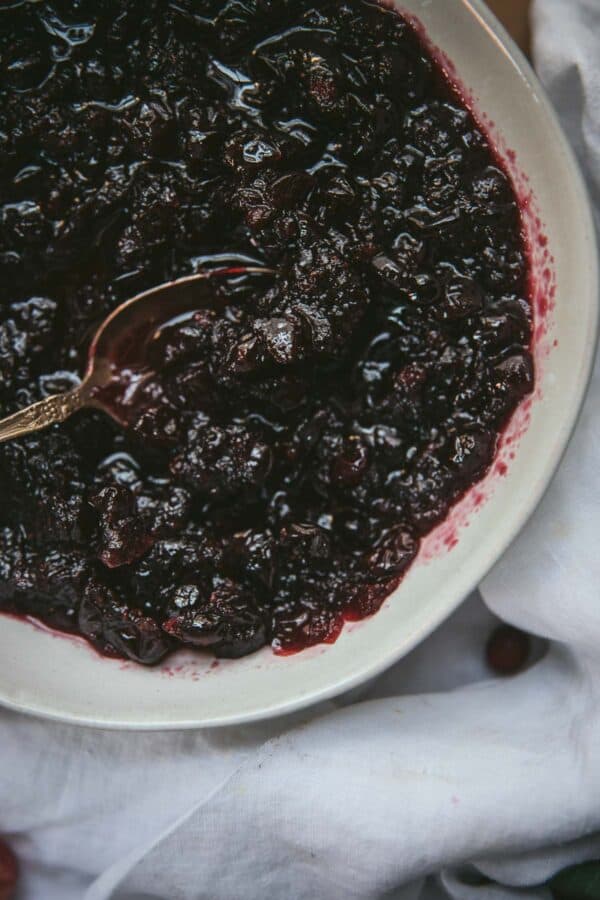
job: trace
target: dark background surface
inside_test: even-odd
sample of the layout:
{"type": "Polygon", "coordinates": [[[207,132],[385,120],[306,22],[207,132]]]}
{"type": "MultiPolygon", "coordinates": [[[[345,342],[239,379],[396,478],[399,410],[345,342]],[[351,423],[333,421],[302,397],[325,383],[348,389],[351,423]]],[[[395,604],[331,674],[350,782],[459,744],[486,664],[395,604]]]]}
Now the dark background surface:
{"type": "Polygon", "coordinates": [[[528,50],[529,46],[529,35],[528,16],[531,0],[487,0],[488,4],[523,49],[528,50]]]}

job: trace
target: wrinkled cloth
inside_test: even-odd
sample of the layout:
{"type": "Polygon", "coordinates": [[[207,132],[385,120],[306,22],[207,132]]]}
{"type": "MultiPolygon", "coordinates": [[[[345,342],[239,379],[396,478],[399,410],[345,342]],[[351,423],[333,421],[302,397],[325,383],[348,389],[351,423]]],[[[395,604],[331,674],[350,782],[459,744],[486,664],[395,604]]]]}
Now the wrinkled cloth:
{"type": "MultiPolygon", "coordinates": [[[[475,594],[428,640],[363,691],[290,717],[246,727],[173,733],[125,733],[92,731],[0,712],[0,829],[20,856],[23,874],[17,900],[284,900],[380,900],[550,900],[550,891],[539,886],[563,866],[600,856],[600,558],[596,536],[600,531],[600,375],[598,365],[579,426],[557,477],[527,528],[475,594]],[[483,660],[484,643],[498,617],[540,636],[537,664],[511,680],[491,679],[483,660]]],[[[583,166],[597,212],[600,199],[600,0],[539,0],[534,8],[534,50],[537,69],[561,116],[583,166]]]]}

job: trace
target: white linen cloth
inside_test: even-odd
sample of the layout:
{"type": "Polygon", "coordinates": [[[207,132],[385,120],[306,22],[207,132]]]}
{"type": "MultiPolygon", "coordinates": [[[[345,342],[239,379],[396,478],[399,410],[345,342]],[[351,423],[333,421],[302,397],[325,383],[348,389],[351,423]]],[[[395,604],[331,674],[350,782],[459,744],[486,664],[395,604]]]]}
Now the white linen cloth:
{"type": "MultiPolygon", "coordinates": [[[[18,900],[305,900],[384,900],[509,900],[548,900],[548,889],[535,887],[565,865],[600,855],[600,555],[600,371],[598,367],[578,431],[554,484],[524,533],[481,587],[488,608],[475,595],[436,634],[364,692],[360,702],[330,703],[291,718],[243,728],[175,733],[111,733],[74,728],[0,711],[0,828],[19,854],[23,872],[18,900]],[[495,619],[493,614],[552,641],[548,654],[529,671],[511,680],[492,680],[483,665],[483,646],[495,619]],[[476,886],[474,872],[494,878],[498,885],[476,886]]],[[[600,210],[600,0],[538,0],[534,11],[536,67],[561,114],[587,174],[596,207],[600,210]]]]}

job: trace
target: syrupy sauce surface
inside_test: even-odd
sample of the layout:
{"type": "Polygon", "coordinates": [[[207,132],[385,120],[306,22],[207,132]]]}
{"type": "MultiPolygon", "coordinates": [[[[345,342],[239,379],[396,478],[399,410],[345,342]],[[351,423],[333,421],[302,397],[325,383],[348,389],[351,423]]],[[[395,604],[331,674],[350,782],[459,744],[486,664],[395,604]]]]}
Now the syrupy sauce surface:
{"type": "Polygon", "coordinates": [[[488,143],[409,25],[394,13],[364,2],[277,0],[151,2],[146,0],[14,3],[0,12],[0,405],[3,414],[75,383],[95,327],[119,302],[155,284],[210,266],[257,264],[277,269],[272,279],[233,278],[221,286],[218,304],[162,332],[159,353],[169,366],[137,397],[133,428],[124,431],[99,412],[82,413],[60,428],[0,447],[0,607],[85,636],[103,651],[151,665],[182,644],[208,649],[220,656],[240,656],[269,643],[281,653],[337,638],[344,621],[375,612],[412,562],[425,536],[492,463],[500,430],[534,384],[527,258],[515,193],[488,143]]]}

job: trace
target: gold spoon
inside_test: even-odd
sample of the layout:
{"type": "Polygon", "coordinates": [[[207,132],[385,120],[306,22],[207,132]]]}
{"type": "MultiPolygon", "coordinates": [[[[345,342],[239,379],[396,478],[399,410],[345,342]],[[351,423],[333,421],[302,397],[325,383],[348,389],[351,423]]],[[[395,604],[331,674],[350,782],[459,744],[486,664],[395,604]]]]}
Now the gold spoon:
{"type": "Polygon", "coordinates": [[[53,424],[63,422],[75,412],[85,407],[101,409],[122,425],[128,425],[126,411],[132,394],[140,384],[157,373],[148,366],[148,352],[151,341],[158,336],[162,327],[176,317],[201,308],[213,298],[211,280],[216,278],[273,273],[271,269],[249,266],[234,266],[201,273],[158,285],[126,301],[108,315],[96,332],[90,347],[86,372],[80,385],[64,394],[53,395],[0,420],[0,443],[43,429],[53,424]]]}

